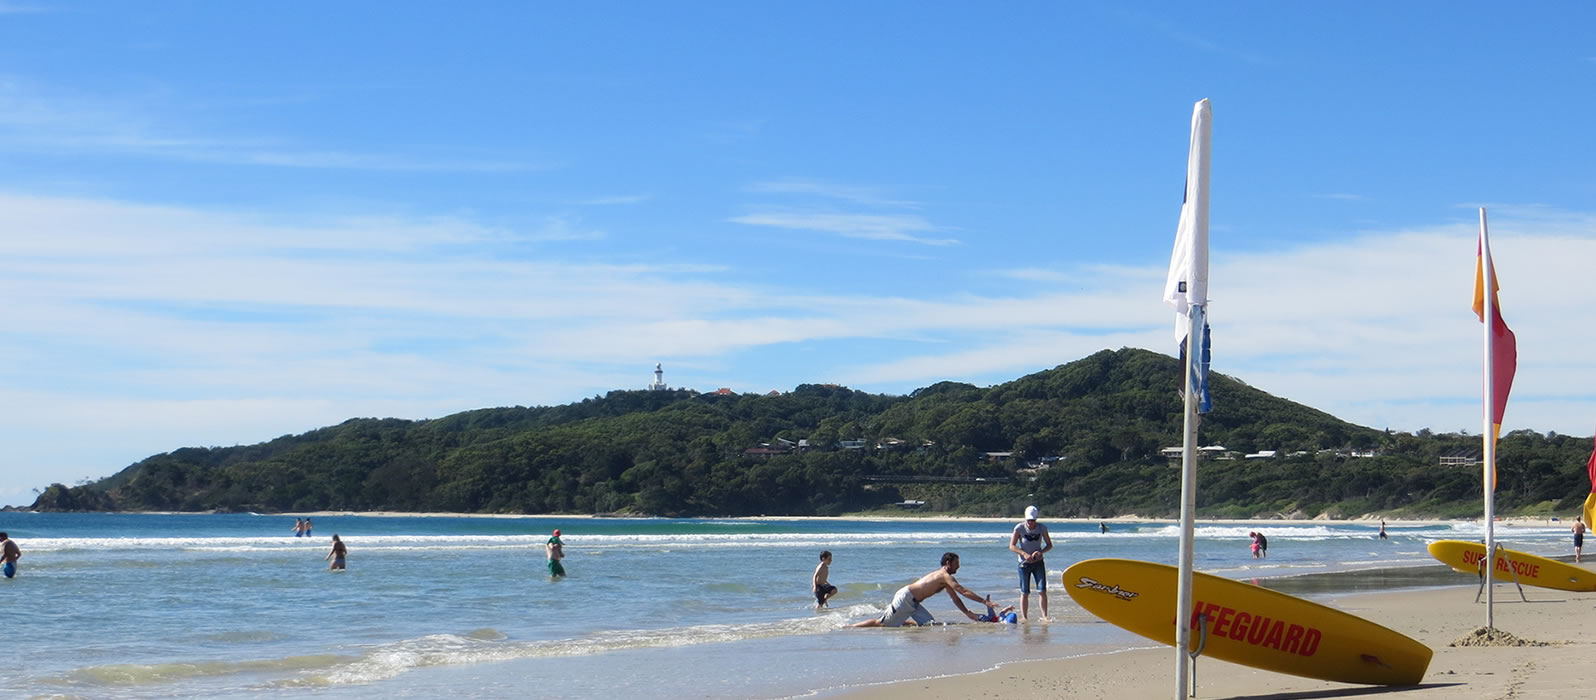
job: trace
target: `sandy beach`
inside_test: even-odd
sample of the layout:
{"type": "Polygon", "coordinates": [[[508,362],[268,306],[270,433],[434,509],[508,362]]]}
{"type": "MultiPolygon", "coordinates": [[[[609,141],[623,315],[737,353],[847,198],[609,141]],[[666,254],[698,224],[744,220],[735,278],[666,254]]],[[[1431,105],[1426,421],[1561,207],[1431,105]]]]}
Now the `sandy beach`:
{"type": "MultiPolygon", "coordinates": [[[[1295,700],[1389,695],[1406,699],[1453,699],[1510,698],[1517,700],[1563,700],[1589,696],[1596,667],[1596,641],[1591,638],[1588,624],[1596,607],[1596,593],[1574,593],[1525,587],[1526,603],[1512,584],[1497,584],[1494,617],[1496,628],[1529,642],[1547,642],[1548,646],[1449,646],[1485,624],[1485,604],[1475,604],[1476,586],[1461,574],[1458,586],[1396,593],[1352,595],[1327,601],[1330,605],[1390,627],[1430,646],[1435,653],[1422,686],[1404,688],[1345,685],[1264,672],[1218,660],[1198,660],[1198,699],[1295,700]]],[[[1058,660],[1010,664],[980,673],[849,689],[835,696],[849,700],[933,700],[1057,698],[1167,698],[1173,695],[1174,652],[1167,646],[1058,660]]]]}

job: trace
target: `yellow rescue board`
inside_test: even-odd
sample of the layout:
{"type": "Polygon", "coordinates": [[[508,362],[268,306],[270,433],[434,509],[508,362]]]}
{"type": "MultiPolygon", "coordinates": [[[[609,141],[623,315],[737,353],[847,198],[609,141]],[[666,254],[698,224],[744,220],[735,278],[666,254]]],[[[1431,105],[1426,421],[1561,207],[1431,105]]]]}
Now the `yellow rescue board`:
{"type": "MultiPolygon", "coordinates": [[[[1492,568],[1494,579],[1506,581],[1516,580],[1523,584],[1566,591],[1585,592],[1596,591],[1596,573],[1570,564],[1534,555],[1501,548],[1492,568]]],[[[1477,574],[1479,565],[1485,557],[1485,545],[1479,542],[1444,540],[1428,544],[1428,551],[1434,558],[1460,572],[1477,574]]]]}
{"type": "MultiPolygon", "coordinates": [[[[1201,658],[1216,658],[1255,668],[1327,681],[1376,685],[1418,685],[1423,679],[1433,651],[1419,642],[1390,629],[1351,614],[1293,596],[1225,578],[1193,572],[1193,611],[1186,622],[1193,625],[1191,638],[1194,647],[1202,637],[1198,616],[1205,614],[1206,642],[1201,658]]],[[[1063,571],[1063,583],[1070,596],[1086,610],[1115,625],[1161,643],[1174,645],[1178,569],[1165,565],[1125,559],[1095,559],[1080,562],[1063,571]]]]}

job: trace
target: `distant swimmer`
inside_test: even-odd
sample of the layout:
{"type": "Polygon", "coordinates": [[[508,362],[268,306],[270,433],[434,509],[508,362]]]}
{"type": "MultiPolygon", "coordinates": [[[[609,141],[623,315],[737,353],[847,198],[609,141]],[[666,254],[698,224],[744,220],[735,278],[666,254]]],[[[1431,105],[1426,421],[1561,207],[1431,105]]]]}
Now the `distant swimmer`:
{"type": "Polygon", "coordinates": [[[1253,533],[1254,541],[1252,546],[1254,558],[1267,558],[1267,538],[1261,531],[1253,533]]]}
{"type": "MultiPolygon", "coordinates": [[[[1583,540],[1586,527],[1582,520],[1582,516],[1577,516],[1575,522],[1571,527],[1571,531],[1573,535],[1575,558],[1575,562],[1579,563],[1581,559],[1583,540]]],[[[0,534],[0,539],[3,539],[3,534],[0,534]]]]}
{"type": "Polygon", "coordinates": [[[1109,530],[1109,527],[1104,523],[1100,523],[1100,533],[1106,534],[1109,530]]]}
{"type": "Polygon", "coordinates": [[[945,591],[957,608],[973,621],[979,621],[981,616],[970,611],[959,597],[960,595],[984,605],[987,599],[974,593],[957,582],[953,576],[959,569],[959,557],[956,553],[948,552],[941,557],[941,567],[926,574],[916,581],[899,589],[894,596],[887,610],[880,617],[857,623],[853,627],[899,627],[906,624],[925,625],[934,621],[932,614],[921,605],[923,601],[939,592],[945,591]]]}
{"type": "Polygon", "coordinates": [[[821,552],[819,556],[820,562],[814,571],[812,583],[812,591],[816,599],[816,610],[827,606],[827,601],[839,591],[836,586],[829,584],[829,569],[832,559],[832,553],[828,550],[821,552]]]}
{"type": "Polygon", "coordinates": [[[1385,521],[1381,520],[1378,537],[1378,538],[1383,540],[1388,538],[1386,530],[1385,521]]]}
{"type": "Polygon", "coordinates": [[[304,536],[308,538],[312,536],[313,525],[310,518],[306,517],[304,520],[303,529],[304,536]]]}
{"type": "Polygon", "coordinates": [[[11,540],[5,532],[0,532],[0,561],[4,564],[0,566],[0,572],[8,579],[15,578],[17,571],[17,561],[21,555],[20,549],[14,540],[11,540]]]}
{"type": "Polygon", "coordinates": [[[563,543],[560,538],[560,529],[554,529],[552,535],[546,542],[546,552],[549,575],[553,578],[564,577],[566,573],[561,562],[564,558],[563,549],[563,543]]]}
{"type": "Polygon", "coordinates": [[[1021,617],[1029,621],[1029,599],[1033,582],[1039,593],[1043,620],[1048,618],[1048,600],[1044,554],[1052,549],[1053,545],[1047,526],[1038,522],[1039,511],[1033,504],[1024,511],[1025,520],[1014,527],[1008,549],[1018,555],[1018,569],[1020,578],[1021,602],[1021,617]]]}
{"type": "Polygon", "coordinates": [[[330,570],[345,570],[347,551],[346,547],[337,534],[332,535],[332,545],[331,550],[325,558],[324,556],[324,561],[331,560],[330,570]]]}
{"type": "Polygon", "coordinates": [[[297,538],[305,536],[305,527],[304,518],[296,518],[296,522],[293,528],[294,536],[297,538]]]}

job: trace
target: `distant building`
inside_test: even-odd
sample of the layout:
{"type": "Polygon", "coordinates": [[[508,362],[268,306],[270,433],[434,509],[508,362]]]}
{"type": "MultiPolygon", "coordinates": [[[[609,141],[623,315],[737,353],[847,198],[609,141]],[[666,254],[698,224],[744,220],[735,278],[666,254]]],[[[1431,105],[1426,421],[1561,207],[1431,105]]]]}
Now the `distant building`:
{"type": "Polygon", "coordinates": [[[647,388],[652,391],[663,391],[669,389],[663,380],[663,372],[661,363],[656,363],[656,367],[654,371],[655,380],[647,388]]]}

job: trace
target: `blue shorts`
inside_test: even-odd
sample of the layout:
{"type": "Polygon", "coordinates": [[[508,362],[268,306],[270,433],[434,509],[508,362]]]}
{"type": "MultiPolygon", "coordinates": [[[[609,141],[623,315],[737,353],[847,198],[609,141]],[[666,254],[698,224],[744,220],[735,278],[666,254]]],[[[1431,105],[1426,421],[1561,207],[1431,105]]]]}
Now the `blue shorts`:
{"type": "Polygon", "coordinates": [[[14,578],[16,571],[16,564],[13,562],[6,562],[3,566],[3,574],[5,578],[14,578]]]}
{"type": "Polygon", "coordinates": [[[1031,586],[1033,579],[1039,592],[1046,592],[1046,565],[1042,560],[1027,564],[1020,564],[1018,568],[1020,577],[1020,586],[1022,594],[1030,594],[1031,586]]]}

